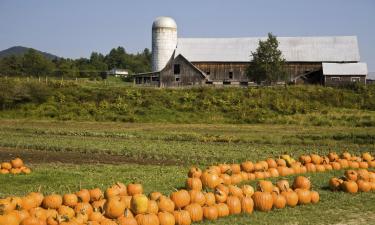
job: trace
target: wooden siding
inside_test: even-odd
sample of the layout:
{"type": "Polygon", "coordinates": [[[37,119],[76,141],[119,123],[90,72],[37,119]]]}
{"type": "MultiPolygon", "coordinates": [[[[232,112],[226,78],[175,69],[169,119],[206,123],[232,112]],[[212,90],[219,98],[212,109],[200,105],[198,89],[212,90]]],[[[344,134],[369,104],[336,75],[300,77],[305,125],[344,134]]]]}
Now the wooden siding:
{"type": "Polygon", "coordinates": [[[349,84],[357,82],[361,84],[366,84],[366,76],[364,75],[325,75],[324,78],[324,84],[327,86],[340,86],[349,84]],[[354,80],[355,78],[359,78],[359,80],[354,80]]]}
{"type": "Polygon", "coordinates": [[[205,82],[205,78],[200,71],[196,68],[184,58],[180,55],[175,58],[175,59],[170,61],[167,65],[160,73],[160,86],[184,86],[191,85],[204,84],[205,82]],[[174,70],[175,65],[179,65],[180,69],[180,73],[175,75],[174,70]]]}

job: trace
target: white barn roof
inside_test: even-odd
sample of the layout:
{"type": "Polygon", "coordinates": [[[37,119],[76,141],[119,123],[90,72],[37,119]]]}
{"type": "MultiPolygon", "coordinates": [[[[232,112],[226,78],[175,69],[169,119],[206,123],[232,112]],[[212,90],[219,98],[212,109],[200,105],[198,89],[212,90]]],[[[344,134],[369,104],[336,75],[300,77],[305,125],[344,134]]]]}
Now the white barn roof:
{"type": "MultiPolygon", "coordinates": [[[[280,43],[279,47],[283,54],[286,61],[291,62],[356,62],[360,61],[358,42],[356,36],[340,36],[338,37],[277,37],[280,43]]],[[[251,52],[255,52],[258,46],[259,40],[266,40],[266,36],[262,38],[179,38],[176,51],[176,56],[181,54],[192,62],[247,62],[251,60],[251,52]]]]}
{"type": "Polygon", "coordinates": [[[342,63],[344,64],[336,63],[323,63],[322,66],[324,75],[366,75],[368,74],[367,65],[366,63],[342,63]]]}

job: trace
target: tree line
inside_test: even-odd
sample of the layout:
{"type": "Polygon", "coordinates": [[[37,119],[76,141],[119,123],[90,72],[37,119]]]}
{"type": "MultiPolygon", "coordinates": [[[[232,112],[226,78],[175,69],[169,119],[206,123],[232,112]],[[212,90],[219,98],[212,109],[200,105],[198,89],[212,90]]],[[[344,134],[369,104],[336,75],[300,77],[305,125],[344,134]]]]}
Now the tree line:
{"type": "Polygon", "coordinates": [[[13,55],[0,59],[0,76],[46,76],[69,77],[74,78],[78,77],[83,78],[94,78],[100,76],[106,79],[106,72],[111,69],[127,69],[130,74],[145,72],[151,71],[151,53],[149,49],[144,49],[141,53],[133,54],[127,53],[123,47],[113,48],[107,55],[95,52],[92,52],[89,58],[69,59],[71,58],[55,58],[51,60],[47,58],[37,51],[33,49],[29,49],[24,55],[13,55]]]}

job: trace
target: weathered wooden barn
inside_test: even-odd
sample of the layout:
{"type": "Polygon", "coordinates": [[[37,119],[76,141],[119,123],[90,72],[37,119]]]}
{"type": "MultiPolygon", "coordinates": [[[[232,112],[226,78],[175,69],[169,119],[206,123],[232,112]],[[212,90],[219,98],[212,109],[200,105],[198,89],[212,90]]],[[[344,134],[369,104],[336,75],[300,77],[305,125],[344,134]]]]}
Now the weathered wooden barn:
{"type": "MultiPolygon", "coordinates": [[[[142,84],[160,86],[212,85],[247,85],[251,84],[246,75],[246,71],[251,64],[251,52],[255,51],[258,46],[259,40],[267,40],[264,38],[177,38],[177,26],[173,19],[168,17],[160,17],[153,23],[152,52],[153,72],[135,75],[135,84],[142,84]]],[[[286,68],[289,78],[289,82],[299,84],[308,84],[339,85],[353,82],[366,83],[367,65],[360,62],[360,57],[357,36],[337,36],[335,37],[278,37],[279,47],[286,61],[286,68]]]]}

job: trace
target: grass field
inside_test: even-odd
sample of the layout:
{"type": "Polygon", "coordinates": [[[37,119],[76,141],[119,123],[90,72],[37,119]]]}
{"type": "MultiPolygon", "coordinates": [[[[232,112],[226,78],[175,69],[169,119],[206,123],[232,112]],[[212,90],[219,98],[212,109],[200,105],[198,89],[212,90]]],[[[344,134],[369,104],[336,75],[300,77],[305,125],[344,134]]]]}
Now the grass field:
{"type": "MultiPolygon", "coordinates": [[[[0,196],[21,195],[39,188],[45,193],[63,193],[84,188],[100,187],[104,189],[116,181],[127,183],[138,180],[144,184],[146,193],[156,190],[166,194],[184,185],[188,168],[193,164],[202,167],[221,162],[240,162],[246,159],[254,161],[273,156],[275,157],[286,152],[296,156],[307,153],[325,154],[331,151],[341,152],[345,150],[358,154],[366,150],[375,155],[375,129],[371,127],[348,127],[344,126],[326,127],[287,125],[252,125],[161,124],[81,122],[32,121],[22,120],[0,120],[0,154],[2,161],[18,155],[24,156],[25,160],[35,171],[29,176],[22,175],[18,176],[6,175],[0,176],[0,196]],[[95,158],[94,162],[86,161],[91,158],[95,158]]],[[[327,189],[328,179],[333,176],[340,176],[344,171],[335,171],[327,173],[308,174],[311,178],[314,187],[321,195],[321,202],[317,205],[300,206],[266,213],[255,212],[250,216],[233,216],[218,220],[213,224],[373,224],[375,220],[375,193],[363,193],[352,195],[340,192],[334,193],[327,189]]]]}

